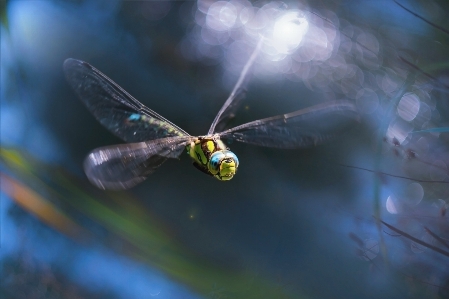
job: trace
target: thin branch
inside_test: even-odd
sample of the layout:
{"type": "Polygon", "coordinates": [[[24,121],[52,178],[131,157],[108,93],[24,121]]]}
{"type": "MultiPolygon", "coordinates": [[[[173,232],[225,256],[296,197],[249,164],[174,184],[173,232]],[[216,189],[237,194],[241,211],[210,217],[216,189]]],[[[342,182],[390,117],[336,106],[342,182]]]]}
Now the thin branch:
{"type": "Polygon", "coordinates": [[[443,255],[447,257],[449,257],[449,252],[442,249],[434,246],[414,237],[401,230],[373,216],[375,219],[379,221],[387,227],[397,233],[413,241],[414,242],[419,244],[430,249],[443,255]]]}
{"type": "Polygon", "coordinates": [[[395,0],[393,0],[396,4],[402,8],[416,17],[422,20],[432,26],[449,35],[449,31],[446,29],[430,21],[418,14],[407,8],[395,0]]]}
{"type": "Polygon", "coordinates": [[[393,237],[399,237],[402,236],[398,234],[398,235],[393,234],[388,232],[384,230],[382,231],[388,235],[389,235],[393,237]]]}
{"type": "Polygon", "coordinates": [[[449,86],[440,81],[439,79],[426,72],[413,63],[400,56],[399,55],[399,59],[406,64],[416,70],[417,70],[426,76],[435,81],[442,86],[448,89],[449,89],[449,86]]]}
{"type": "Polygon", "coordinates": [[[443,239],[434,233],[429,229],[426,227],[423,228],[433,237],[446,247],[449,248],[449,244],[443,239]]]}
{"type": "Polygon", "coordinates": [[[387,176],[409,180],[417,182],[428,183],[440,183],[449,184],[449,181],[428,180],[416,179],[403,176],[396,175],[383,172],[379,171],[376,171],[369,169],[361,167],[353,166],[337,163],[336,162],[337,165],[348,168],[362,170],[373,173],[378,174],[386,175],[387,176]]]}

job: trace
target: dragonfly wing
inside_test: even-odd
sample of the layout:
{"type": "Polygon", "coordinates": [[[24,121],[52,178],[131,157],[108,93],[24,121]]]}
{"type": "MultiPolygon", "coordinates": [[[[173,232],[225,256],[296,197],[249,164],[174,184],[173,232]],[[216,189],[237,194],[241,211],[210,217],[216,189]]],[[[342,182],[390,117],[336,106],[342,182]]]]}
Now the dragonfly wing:
{"type": "Polygon", "coordinates": [[[222,107],[219,111],[212,124],[209,130],[208,135],[212,134],[217,131],[217,129],[225,127],[227,121],[235,116],[235,113],[238,108],[241,101],[246,95],[246,87],[249,79],[248,74],[262,46],[264,38],[262,37],[259,41],[255,49],[251,55],[248,61],[245,65],[236,84],[233,89],[230,95],[222,107]]]}
{"type": "Polygon", "coordinates": [[[241,101],[246,97],[247,91],[246,87],[247,86],[239,88],[234,94],[233,92],[233,102],[228,106],[226,110],[221,116],[216,126],[215,127],[214,132],[220,132],[224,130],[229,127],[229,125],[235,117],[236,113],[240,106],[241,101]]]}
{"type": "Polygon", "coordinates": [[[128,189],[145,180],[147,176],[151,174],[164,162],[169,158],[178,158],[191,138],[189,137],[171,137],[144,142],[116,145],[99,148],[92,151],[86,158],[84,162],[84,169],[87,176],[91,183],[101,189],[120,190],[128,189]]]}
{"type": "Polygon", "coordinates": [[[345,101],[334,101],[299,110],[291,113],[258,120],[235,127],[219,134],[221,138],[226,138],[245,143],[268,147],[290,149],[301,148],[315,145],[323,142],[336,136],[343,127],[348,124],[348,120],[358,120],[358,115],[355,107],[351,102],[345,101]]]}
{"type": "Polygon", "coordinates": [[[173,136],[189,136],[186,132],[145,106],[129,94],[109,78],[91,65],[85,62],[70,58],[65,61],[63,66],[67,80],[83,102],[100,123],[120,138],[127,142],[138,142],[173,136]]]}

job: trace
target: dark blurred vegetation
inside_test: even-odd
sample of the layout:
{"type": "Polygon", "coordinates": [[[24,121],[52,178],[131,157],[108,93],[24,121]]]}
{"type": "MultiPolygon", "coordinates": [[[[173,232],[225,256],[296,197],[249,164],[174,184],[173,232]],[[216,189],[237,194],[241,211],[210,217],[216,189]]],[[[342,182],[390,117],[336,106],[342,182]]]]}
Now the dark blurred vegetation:
{"type": "MultiPolygon", "coordinates": [[[[129,192],[103,192],[89,185],[81,170],[83,157],[93,148],[121,142],[97,123],[68,87],[61,70],[63,60],[71,56],[87,61],[109,76],[139,100],[192,134],[204,134],[237,77],[223,77],[225,60],[215,59],[211,53],[192,57],[182,52],[182,40],[200,30],[194,21],[196,2],[171,2],[166,14],[163,2],[133,1],[23,1],[21,8],[34,7],[25,18],[37,13],[40,27],[32,22],[24,29],[20,27],[16,1],[1,1],[2,45],[2,91],[1,108],[10,112],[2,114],[1,185],[3,203],[12,202],[0,221],[14,223],[14,239],[2,227],[2,251],[14,242],[13,251],[1,255],[1,296],[5,298],[123,298],[111,284],[96,281],[89,287],[74,279],[71,271],[93,248],[135,261],[169,281],[154,295],[146,293],[141,284],[128,283],[127,290],[142,288],[143,298],[449,298],[449,225],[446,211],[448,206],[448,106],[449,1],[365,1],[310,1],[299,7],[318,15],[324,28],[335,29],[352,44],[347,50],[342,41],[335,53],[344,58],[344,65],[355,66],[353,80],[335,79],[339,75],[326,73],[326,62],[309,68],[320,75],[295,81],[281,73],[269,77],[257,76],[251,81],[245,105],[235,121],[240,123],[309,106],[314,102],[347,97],[357,102],[359,91],[371,84],[381,86],[375,91],[380,107],[373,114],[361,113],[361,123],[331,144],[299,151],[283,151],[231,144],[241,161],[238,177],[225,184],[212,180],[191,167],[186,156],[180,161],[170,161],[141,185],[129,192]],[[432,110],[431,115],[410,122],[414,131],[431,129],[424,133],[405,134],[404,141],[390,129],[402,99],[412,91],[432,110]],[[420,191],[423,195],[417,204],[411,203],[420,191]],[[38,14],[40,4],[46,8],[44,16],[38,14]],[[379,50],[373,54],[371,47],[377,43],[379,50]],[[360,84],[360,73],[366,79],[360,84]],[[364,168],[349,168],[341,164],[364,168]]],[[[98,269],[119,276],[133,268],[125,262],[120,270],[98,263],[98,269]]],[[[214,55],[224,54],[222,48],[213,48],[214,55]]],[[[260,7],[269,2],[253,2],[254,6],[260,7]]],[[[296,7],[297,2],[287,2],[287,7],[296,7]]],[[[402,113],[410,116],[411,106],[402,113]]],[[[187,41],[194,48],[195,40],[187,41]]]]}
{"type": "Polygon", "coordinates": [[[119,298],[110,292],[90,292],[82,288],[77,286],[69,279],[65,276],[64,271],[59,271],[52,269],[50,265],[38,261],[29,256],[27,252],[17,252],[17,254],[3,257],[1,267],[2,277],[1,290],[2,298],[6,299],[13,298],[56,298],[66,299],[71,298],[75,299],[80,298],[119,298]]]}

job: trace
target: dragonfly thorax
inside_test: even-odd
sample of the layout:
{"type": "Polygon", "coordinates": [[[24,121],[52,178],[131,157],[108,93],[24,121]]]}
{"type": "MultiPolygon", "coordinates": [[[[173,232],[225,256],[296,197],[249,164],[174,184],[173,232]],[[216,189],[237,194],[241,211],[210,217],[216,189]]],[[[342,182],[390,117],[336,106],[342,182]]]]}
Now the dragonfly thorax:
{"type": "Polygon", "coordinates": [[[200,170],[220,180],[230,180],[235,174],[239,165],[238,157],[228,149],[220,139],[215,137],[200,137],[187,146],[187,151],[190,157],[192,158],[194,166],[200,170]]]}

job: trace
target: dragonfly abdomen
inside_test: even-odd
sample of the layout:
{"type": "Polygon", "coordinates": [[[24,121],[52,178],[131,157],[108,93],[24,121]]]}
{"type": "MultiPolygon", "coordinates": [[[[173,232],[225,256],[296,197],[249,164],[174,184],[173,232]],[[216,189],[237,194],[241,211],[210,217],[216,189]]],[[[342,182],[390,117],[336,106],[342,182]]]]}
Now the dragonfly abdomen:
{"type": "Polygon", "coordinates": [[[145,129],[150,129],[154,131],[157,135],[162,137],[179,136],[184,136],[184,134],[166,122],[161,121],[154,118],[141,114],[137,113],[133,113],[126,119],[127,125],[135,123],[137,126],[140,122],[143,124],[145,129]]]}

